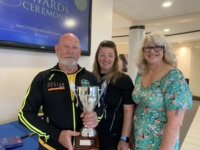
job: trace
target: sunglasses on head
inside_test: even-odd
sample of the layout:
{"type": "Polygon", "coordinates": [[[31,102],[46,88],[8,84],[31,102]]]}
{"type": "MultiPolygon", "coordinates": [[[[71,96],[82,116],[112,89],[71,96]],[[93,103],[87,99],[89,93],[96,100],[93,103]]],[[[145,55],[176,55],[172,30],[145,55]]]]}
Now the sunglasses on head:
{"type": "Polygon", "coordinates": [[[105,40],[101,42],[99,46],[106,47],[116,47],[116,45],[113,41],[107,40],[105,40]]]}

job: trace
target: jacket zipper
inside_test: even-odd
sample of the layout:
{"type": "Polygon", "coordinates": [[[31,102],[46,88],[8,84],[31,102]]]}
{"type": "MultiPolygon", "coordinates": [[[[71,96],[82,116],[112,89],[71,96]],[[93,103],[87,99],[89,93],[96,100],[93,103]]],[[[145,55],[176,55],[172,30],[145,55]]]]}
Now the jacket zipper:
{"type": "Polygon", "coordinates": [[[120,101],[121,102],[119,102],[117,107],[115,109],[113,119],[111,124],[110,131],[112,130],[113,124],[115,119],[116,113],[118,109],[119,105],[120,106],[122,99],[122,97],[120,101]]]}

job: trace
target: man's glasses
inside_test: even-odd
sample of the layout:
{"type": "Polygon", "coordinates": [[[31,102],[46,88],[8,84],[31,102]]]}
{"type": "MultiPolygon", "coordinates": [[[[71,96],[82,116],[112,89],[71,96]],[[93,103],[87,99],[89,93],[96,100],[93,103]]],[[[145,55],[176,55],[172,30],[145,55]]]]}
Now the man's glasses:
{"type": "Polygon", "coordinates": [[[152,48],[155,52],[158,52],[162,50],[163,49],[165,48],[162,46],[160,46],[156,45],[158,46],[154,46],[150,47],[152,46],[143,47],[143,51],[146,52],[150,52],[152,48]]]}

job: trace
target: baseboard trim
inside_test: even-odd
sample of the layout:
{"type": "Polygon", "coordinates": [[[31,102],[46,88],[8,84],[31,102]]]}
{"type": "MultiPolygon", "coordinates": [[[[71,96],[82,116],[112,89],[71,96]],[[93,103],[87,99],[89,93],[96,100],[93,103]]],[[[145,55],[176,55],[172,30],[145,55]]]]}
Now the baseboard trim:
{"type": "Polygon", "coordinates": [[[197,96],[193,95],[193,100],[197,100],[200,101],[200,96],[197,96]]]}

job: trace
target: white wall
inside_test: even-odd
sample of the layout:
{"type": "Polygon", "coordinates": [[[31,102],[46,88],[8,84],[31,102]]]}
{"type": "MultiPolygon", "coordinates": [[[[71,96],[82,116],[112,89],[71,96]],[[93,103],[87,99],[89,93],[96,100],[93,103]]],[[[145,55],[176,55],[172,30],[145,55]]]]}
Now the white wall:
{"type": "Polygon", "coordinates": [[[21,105],[26,91],[34,76],[40,71],[48,68],[54,66],[57,61],[55,54],[47,53],[42,53],[26,51],[3,49],[1,47],[0,52],[0,81],[1,79],[0,88],[0,103],[1,101],[0,108],[1,112],[0,115],[0,123],[10,121],[12,120],[16,120],[17,116],[17,114],[21,105]]]}
{"type": "Polygon", "coordinates": [[[194,64],[192,65],[191,66],[190,72],[191,70],[190,77],[191,77],[190,79],[190,83],[193,94],[193,95],[198,96],[200,96],[200,76],[199,78],[200,74],[200,65],[199,61],[200,55],[200,47],[198,48],[194,48],[192,49],[191,58],[191,64],[194,64]]]}
{"type": "Polygon", "coordinates": [[[129,44],[121,43],[123,44],[116,44],[117,48],[119,54],[128,54],[129,48],[129,44]]]}
{"type": "MultiPolygon", "coordinates": [[[[15,120],[17,119],[17,115],[20,108],[26,91],[33,78],[38,72],[49,68],[54,66],[57,62],[57,56],[53,53],[48,53],[28,51],[14,50],[0,47],[0,81],[1,79],[0,86],[0,103],[1,101],[0,108],[1,111],[0,116],[0,124],[3,123],[15,120]]],[[[113,0],[92,0],[92,14],[91,47],[91,57],[85,56],[81,56],[80,61],[79,59],[79,64],[84,67],[91,71],[95,52],[99,43],[100,42],[105,39],[111,39],[112,35],[112,16],[113,0]]]]}
{"type": "Polygon", "coordinates": [[[177,54],[178,65],[178,69],[180,69],[184,74],[185,78],[190,78],[190,66],[192,65],[191,62],[191,52],[193,44],[193,42],[188,42],[186,43],[172,44],[176,54],[177,54]]]}
{"type": "Polygon", "coordinates": [[[90,70],[92,70],[92,66],[94,61],[95,53],[97,49],[100,42],[104,40],[111,40],[112,38],[112,24],[113,4],[113,0],[92,0],[93,5],[92,12],[92,30],[91,34],[92,34],[91,54],[89,66],[90,70]]]}

